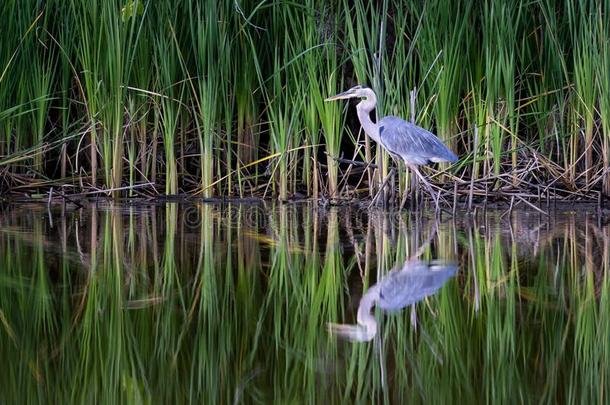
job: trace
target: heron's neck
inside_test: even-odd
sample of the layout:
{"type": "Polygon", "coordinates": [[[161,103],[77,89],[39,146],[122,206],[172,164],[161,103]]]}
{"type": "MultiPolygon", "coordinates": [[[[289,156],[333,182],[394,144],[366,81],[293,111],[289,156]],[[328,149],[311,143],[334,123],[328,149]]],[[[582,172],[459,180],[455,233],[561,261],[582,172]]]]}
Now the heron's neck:
{"type": "Polygon", "coordinates": [[[358,325],[330,324],[329,325],[331,332],[338,334],[338,335],[353,341],[364,342],[372,340],[377,333],[377,321],[372,313],[374,305],[375,305],[379,298],[379,286],[375,285],[368,290],[363,296],[358,307],[357,318],[358,325]]]}
{"type": "Polygon", "coordinates": [[[357,315],[357,321],[361,329],[363,340],[371,340],[377,334],[377,322],[373,313],[373,308],[379,297],[379,286],[375,285],[368,290],[367,292],[362,298],[359,305],[357,315]]]}
{"type": "Polygon", "coordinates": [[[374,110],[376,106],[377,100],[375,93],[370,89],[366,89],[366,98],[361,101],[357,106],[357,111],[358,117],[363,128],[367,134],[375,141],[379,143],[379,134],[378,125],[371,120],[370,116],[370,112],[374,110]]]}

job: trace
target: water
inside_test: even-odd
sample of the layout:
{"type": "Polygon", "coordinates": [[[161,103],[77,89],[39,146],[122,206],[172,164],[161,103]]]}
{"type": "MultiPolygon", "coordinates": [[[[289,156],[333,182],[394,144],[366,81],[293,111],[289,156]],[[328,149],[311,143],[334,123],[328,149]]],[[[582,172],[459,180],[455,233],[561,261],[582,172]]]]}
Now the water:
{"type": "Polygon", "coordinates": [[[562,211],[545,216],[533,211],[461,213],[455,218],[361,211],[346,208],[325,210],[306,205],[196,205],[172,203],[134,206],[105,204],[80,210],[39,205],[13,206],[0,212],[0,355],[5,364],[0,370],[0,403],[98,403],[432,403],[489,402],[602,403],[609,399],[608,368],[610,364],[610,226],[591,213],[562,211]],[[362,305],[377,325],[373,335],[361,340],[343,332],[358,325],[357,310],[362,305]],[[425,272],[450,269],[434,282],[425,272]],[[400,277],[404,286],[384,281],[400,277]],[[390,309],[379,300],[395,299],[390,309]],[[383,285],[383,298],[374,290],[383,285]]]}

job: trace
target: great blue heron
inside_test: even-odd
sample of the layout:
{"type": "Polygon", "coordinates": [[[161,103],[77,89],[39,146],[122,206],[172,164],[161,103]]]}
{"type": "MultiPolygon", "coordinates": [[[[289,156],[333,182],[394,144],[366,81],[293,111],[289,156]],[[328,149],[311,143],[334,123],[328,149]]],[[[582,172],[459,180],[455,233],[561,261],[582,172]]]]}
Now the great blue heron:
{"type": "MultiPolygon", "coordinates": [[[[402,159],[408,168],[418,176],[427,188],[438,207],[438,203],[430,184],[419,171],[418,166],[427,164],[431,162],[455,162],[458,158],[437,136],[423,128],[395,116],[387,116],[374,123],[370,117],[370,112],[376,107],[377,99],[373,90],[369,88],[358,85],[348,90],[328,98],[324,101],[332,101],[341,99],[362,98],[357,107],[357,113],[360,123],[367,135],[380,145],[396,160],[402,159]]],[[[404,205],[407,196],[406,191],[400,206],[401,210],[404,205]]]]}
{"type": "Polygon", "coordinates": [[[457,269],[457,265],[434,261],[429,263],[416,259],[406,260],[401,268],[393,270],[374,285],[364,294],[359,304],[357,315],[357,325],[337,324],[329,324],[330,332],[351,340],[363,342],[372,340],[377,332],[377,322],[372,312],[374,305],[386,312],[394,312],[413,304],[435,293],[445,284],[448,279],[454,275],[457,269]]]}

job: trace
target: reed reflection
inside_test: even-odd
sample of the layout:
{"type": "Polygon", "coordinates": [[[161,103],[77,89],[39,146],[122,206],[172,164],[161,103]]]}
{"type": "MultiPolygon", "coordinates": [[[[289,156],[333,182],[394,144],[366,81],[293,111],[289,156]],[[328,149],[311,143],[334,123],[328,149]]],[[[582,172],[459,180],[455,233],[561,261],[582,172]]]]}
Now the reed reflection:
{"type": "Polygon", "coordinates": [[[601,403],[610,396],[610,385],[590,384],[608,372],[610,339],[610,229],[606,219],[584,213],[557,212],[545,217],[534,211],[491,211],[465,214],[436,221],[435,216],[289,204],[234,205],[180,204],[171,203],[146,206],[91,205],[83,209],[29,205],[0,213],[0,356],[12,365],[0,371],[0,393],[11,402],[110,402],[123,403],[140,402],[287,403],[380,403],[454,403],[457,397],[469,402],[512,402],[516,398],[560,402],[601,403]],[[374,340],[374,344],[340,344],[336,336],[324,332],[332,320],[334,331],[354,340],[374,340]],[[411,305],[411,312],[384,316],[411,305]]]}

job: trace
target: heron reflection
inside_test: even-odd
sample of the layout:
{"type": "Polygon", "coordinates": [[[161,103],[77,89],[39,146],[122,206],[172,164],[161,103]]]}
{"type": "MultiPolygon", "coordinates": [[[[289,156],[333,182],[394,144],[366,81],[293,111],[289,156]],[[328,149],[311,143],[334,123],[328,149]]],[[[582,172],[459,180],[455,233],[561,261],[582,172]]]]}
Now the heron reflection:
{"type": "Polygon", "coordinates": [[[416,259],[409,259],[401,267],[391,271],[364,294],[360,301],[357,313],[357,325],[329,323],[330,332],[353,341],[364,342],[372,340],[377,333],[378,325],[373,312],[374,305],[378,307],[385,312],[396,312],[423,299],[436,293],[457,271],[456,265],[439,261],[426,262],[416,259]]]}

